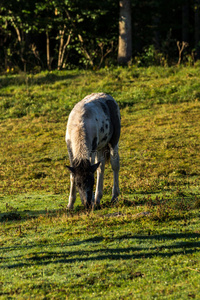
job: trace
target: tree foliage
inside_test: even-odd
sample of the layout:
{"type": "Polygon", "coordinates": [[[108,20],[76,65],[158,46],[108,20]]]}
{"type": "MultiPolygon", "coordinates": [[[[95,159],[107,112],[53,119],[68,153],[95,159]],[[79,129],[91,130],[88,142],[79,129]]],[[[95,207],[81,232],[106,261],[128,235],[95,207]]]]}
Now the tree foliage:
{"type": "MultiPolygon", "coordinates": [[[[0,6],[0,53],[1,71],[16,68],[24,70],[56,69],[82,67],[86,68],[91,67],[95,69],[103,66],[117,63],[117,53],[119,29],[119,2],[112,0],[104,0],[99,2],[92,0],[37,0],[33,1],[17,0],[2,0],[0,6]]],[[[177,41],[183,42],[183,38],[189,38],[186,42],[190,45],[184,53],[191,53],[198,58],[200,29],[199,14],[199,0],[155,0],[147,1],[131,0],[132,10],[132,56],[138,64],[171,62],[178,61],[179,54],[177,47],[177,41]],[[150,60],[151,55],[154,61],[150,60]]]]}

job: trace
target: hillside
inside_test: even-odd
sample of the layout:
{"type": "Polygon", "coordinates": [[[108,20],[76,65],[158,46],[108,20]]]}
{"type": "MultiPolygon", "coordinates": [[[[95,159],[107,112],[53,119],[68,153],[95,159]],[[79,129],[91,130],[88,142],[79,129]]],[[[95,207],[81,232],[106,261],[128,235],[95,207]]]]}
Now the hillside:
{"type": "Polygon", "coordinates": [[[153,67],[149,68],[125,68],[103,69],[99,71],[83,71],[77,70],[29,75],[25,74],[0,76],[0,125],[1,137],[0,160],[0,232],[1,257],[0,270],[1,299],[8,297],[22,299],[33,296],[39,299],[101,299],[145,299],[144,289],[149,295],[149,300],[159,296],[163,299],[187,299],[194,296],[199,298],[198,289],[200,268],[199,263],[199,253],[200,237],[199,229],[200,185],[200,121],[200,68],[196,67],[172,68],[153,67]],[[110,166],[106,166],[104,192],[101,210],[85,211],[78,196],[74,211],[70,212],[66,210],[69,188],[68,156],[64,138],[68,115],[74,104],[92,92],[104,92],[112,95],[120,105],[122,128],[119,148],[121,161],[120,180],[121,195],[117,204],[111,205],[112,174],[110,166]]]}

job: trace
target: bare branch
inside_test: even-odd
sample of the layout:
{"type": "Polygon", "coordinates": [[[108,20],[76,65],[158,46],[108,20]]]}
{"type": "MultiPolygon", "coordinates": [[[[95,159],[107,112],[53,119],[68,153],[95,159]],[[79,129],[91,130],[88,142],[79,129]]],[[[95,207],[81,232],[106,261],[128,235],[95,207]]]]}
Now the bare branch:
{"type": "Polygon", "coordinates": [[[82,37],[79,33],[78,36],[79,40],[82,44],[82,50],[85,56],[89,61],[90,65],[93,66],[94,65],[93,61],[91,57],[87,51],[85,45],[84,47],[84,42],[82,37]]]}
{"type": "Polygon", "coordinates": [[[104,58],[111,52],[113,51],[113,44],[114,44],[112,40],[111,42],[110,45],[111,43],[111,48],[107,49],[106,53],[104,55],[104,44],[103,43],[99,43],[98,47],[99,46],[101,50],[101,57],[100,62],[98,68],[100,68],[102,63],[103,63],[104,58]]]}
{"type": "Polygon", "coordinates": [[[177,65],[180,65],[182,57],[182,53],[185,48],[189,46],[189,44],[188,43],[183,41],[182,43],[179,41],[177,41],[177,45],[179,53],[179,59],[177,65]]]}
{"type": "Polygon", "coordinates": [[[13,17],[11,17],[11,20],[10,18],[12,26],[14,27],[17,34],[17,37],[20,44],[21,44],[22,40],[21,36],[20,31],[15,22],[13,17]]]}

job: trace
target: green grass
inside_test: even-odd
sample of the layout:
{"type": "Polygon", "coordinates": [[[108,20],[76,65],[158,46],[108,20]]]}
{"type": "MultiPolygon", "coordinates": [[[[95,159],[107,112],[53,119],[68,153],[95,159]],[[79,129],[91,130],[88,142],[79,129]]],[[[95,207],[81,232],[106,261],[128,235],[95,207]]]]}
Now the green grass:
{"type": "Polygon", "coordinates": [[[188,68],[124,68],[104,69],[96,72],[75,70],[34,75],[9,75],[0,77],[0,126],[1,136],[0,159],[0,299],[159,299],[200,299],[199,285],[200,277],[200,219],[200,155],[200,101],[199,66],[188,68]],[[69,163],[64,137],[68,115],[74,104],[88,94],[94,92],[109,92],[119,103],[121,110],[122,130],[120,142],[120,155],[121,159],[120,182],[121,195],[117,204],[111,205],[112,174],[110,166],[106,168],[103,200],[101,210],[85,211],[78,196],[74,211],[70,212],[65,209],[69,192],[69,174],[65,166],[69,163]]]}

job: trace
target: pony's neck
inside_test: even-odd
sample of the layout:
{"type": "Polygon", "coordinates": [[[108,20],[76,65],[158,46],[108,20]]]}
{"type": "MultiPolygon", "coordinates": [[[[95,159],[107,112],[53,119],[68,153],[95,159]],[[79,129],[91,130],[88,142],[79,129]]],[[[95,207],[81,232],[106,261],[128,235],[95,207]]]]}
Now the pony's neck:
{"type": "Polygon", "coordinates": [[[72,145],[73,157],[78,161],[85,160],[89,160],[89,156],[90,156],[89,150],[87,146],[85,130],[84,131],[84,126],[76,126],[73,131],[71,139],[72,139],[72,145]]]}

